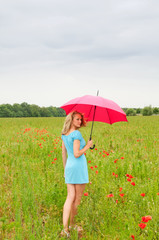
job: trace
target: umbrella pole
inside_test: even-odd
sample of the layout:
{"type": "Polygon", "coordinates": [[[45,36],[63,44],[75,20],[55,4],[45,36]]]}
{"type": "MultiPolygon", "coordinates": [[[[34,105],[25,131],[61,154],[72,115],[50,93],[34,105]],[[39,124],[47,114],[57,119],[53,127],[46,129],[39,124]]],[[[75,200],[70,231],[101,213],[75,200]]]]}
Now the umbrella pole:
{"type": "Polygon", "coordinates": [[[96,107],[95,105],[93,118],[91,130],[90,139],[90,141],[92,137],[92,133],[94,124],[94,120],[96,108],[96,107]]]}
{"type": "MultiPolygon", "coordinates": [[[[96,107],[95,105],[93,118],[91,130],[90,139],[91,141],[92,136],[92,132],[94,123],[95,111],[96,111],[96,107]]],[[[99,89],[97,92],[97,97],[99,93],[99,89]]],[[[94,144],[94,146],[93,149],[95,146],[94,144]]]]}

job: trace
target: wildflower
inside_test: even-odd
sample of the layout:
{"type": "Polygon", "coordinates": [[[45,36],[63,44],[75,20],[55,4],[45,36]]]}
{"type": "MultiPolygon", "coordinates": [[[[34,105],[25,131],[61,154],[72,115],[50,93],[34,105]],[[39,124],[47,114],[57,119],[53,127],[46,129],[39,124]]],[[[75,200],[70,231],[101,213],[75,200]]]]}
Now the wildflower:
{"type": "Polygon", "coordinates": [[[116,203],[118,203],[118,199],[117,198],[116,203]]]}
{"type": "Polygon", "coordinates": [[[96,171],[96,174],[98,174],[98,171],[96,171]]]}
{"type": "Polygon", "coordinates": [[[131,185],[135,186],[135,182],[131,182],[131,185]]]}
{"type": "Polygon", "coordinates": [[[88,161],[88,163],[91,163],[91,161],[88,161]]]}
{"type": "Polygon", "coordinates": [[[129,177],[129,174],[126,174],[127,177],[129,177]]]}
{"type": "Polygon", "coordinates": [[[112,194],[110,194],[105,197],[114,197],[114,195],[112,194]]]}
{"type": "Polygon", "coordinates": [[[135,236],[133,235],[131,235],[131,238],[134,240],[135,240],[135,236]]]}
{"type": "Polygon", "coordinates": [[[121,186],[119,189],[120,193],[122,190],[121,186]]]}
{"type": "Polygon", "coordinates": [[[96,168],[97,168],[96,164],[95,167],[96,168]]]}
{"type": "Polygon", "coordinates": [[[118,194],[122,197],[125,195],[123,194],[118,194]]]}
{"type": "Polygon", "coordinates": [[[135,178],[131,175],[129,175],[129,178],[135,178]]]}
{"type": "Polygon", "coordinates": [[[129,178],[128,177],[127,181],[131,182],[131,179],[129,178]]]}
{"type": "Polygon", "coordinates": [[[83,196],[88,196],[88,192],[87,192],[83,194],[85,195],[83,196]]]}
{"type": "Polygon", "coordinates": [[[148,215],[149,216],[146,216],[142,217],[142,221],[145,222],[147,222],[152,219],[152,217],[148,215]]]}
{"type": "Polygon", "coordinates": [[[118,175],[118,174],[116,174],[115,176],[117,179],[118,175]]]}
{"type": "Polygon", "coordinates": [[[115,173],[113,171],[112,175],[115,176],[115,173]]]}
{"type": "Polygon", "coordinates": [[[140,195],[144,197],[145,195],[145,193],[141,193],[140,195]]]}
{"type": "Polygon", "coordinates": [[[102,156],[105,157],[105,155],[102,156]]]}
{"type": "Polygon", "coordinates": [[[121,159],[124,159],[124,157],[121,157],[121,159]]]}
{"type": "Polygon", "coordinates": [[[141,229],[144,229],[146,226],[147,225],[143,223],[139,223],[141,224],[138,224],[141,229]]]}
{"type": "Polygon", "coordinates": [[[97,150],[97,148],[94,149],[97,150]]]}

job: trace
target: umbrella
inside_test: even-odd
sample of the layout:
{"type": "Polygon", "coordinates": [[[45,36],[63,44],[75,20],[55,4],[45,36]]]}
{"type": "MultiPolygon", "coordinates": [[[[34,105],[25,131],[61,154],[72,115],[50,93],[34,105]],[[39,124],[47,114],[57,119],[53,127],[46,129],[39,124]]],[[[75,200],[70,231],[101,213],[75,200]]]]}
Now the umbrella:
{"type": "MultiPolygon", "coordinates": [[[[126,121],[127,122],[126,114],[125,113],[116,103],[111,100],[99,96],[97,91],[97,96],[87,95],[73,99],[61,106],[61,108],[65,110],[67,116],[70,112],[74,111],[78,111],[85,114],[84,115],[87,121],[92,121],[92,125],[90,137],[91,140],[94,121],[103,122],[110,124],[112,124],[116,122],[126,121]]],[[[95,146],[94,144],[93,149],[95,146]]]]}

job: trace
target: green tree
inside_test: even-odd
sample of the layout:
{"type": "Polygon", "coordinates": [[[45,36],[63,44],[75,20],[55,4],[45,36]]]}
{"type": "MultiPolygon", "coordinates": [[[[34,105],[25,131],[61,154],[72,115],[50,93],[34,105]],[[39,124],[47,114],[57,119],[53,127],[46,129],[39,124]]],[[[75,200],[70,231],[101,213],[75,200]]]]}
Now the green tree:
{"type": "Polygon", "coordinates": [[[1,105],[0,106],[0,117],[14,117],[14,112],[11,105],[9,104],[3,104],[1,105]]]}
{"type": "Polygon", "coordinates": [[[153,114],[159,114],[159,108],[155,107],[154,109],[153,107],[153,114]]]}
{"type": "Polygon", "coordinates": [[[13,103],[13,108],[15,116],[16,117],[23,117],[24,116],[23,111],[23,109],[21,105],[16,103],[14,105],[13,103]]]}
{"type": "Polygon", "coordinates": [[[30,105],[31,118],[32,117],[40,117],[41,116],[40,111],[40,107],[34,104],[30,105]]]}
{"type": "Polygon", "coordinates": [[[136,114],[140,114],[142,112],[141,108],[137,108],[136,110],[136,114]]]}
{"type": "Polygon", "coordinates": [[[136,111],[134,109],[130,108],[128,108],[126,112],[126,115],[129,116],[135,116],[136,115],[136,111]]]}
{"type": "Polygon", "coordinates": [[[143,108],[142,112],[143,116],[151,116],[153,113],[152,107],[151,106],[147,106],[143,108]]]}
{"type": "Polygon", "coordinates": [[[41,117],[51,117],[51,113],[50,112],[46,107],[42,107],[40,110],[40,113],[41,117]]]}
{"type": "Polygon", "coordinates": [[[23,116],[26,117],[31,117],[31,113],[32,115],[31,111],[30,106],[28,103],[24,102],[21,104],[23,111],[23,116]]]}

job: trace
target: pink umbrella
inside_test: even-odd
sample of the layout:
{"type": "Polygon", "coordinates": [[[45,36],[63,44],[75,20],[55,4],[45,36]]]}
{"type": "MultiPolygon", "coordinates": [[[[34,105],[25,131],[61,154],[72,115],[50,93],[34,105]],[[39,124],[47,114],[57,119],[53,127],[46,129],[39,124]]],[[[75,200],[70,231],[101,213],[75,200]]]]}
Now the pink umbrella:
{"type": "Polygon", "coordinates": [[[85,114],[84,115],[87,121],[93,121],[92,126],[90,138],[91,140],[93,125],[94,121],[103,122],[110,124],[112,124],[116,122],[124,121],[128,121],[124,112],[116,103],[112,101],[99,96],[98,96],[84,95],[86,96],[76,98],[71,100],[60,107],[65,110],[67,116],[70,112],[74,111],[78,111],[85,114]]]}

